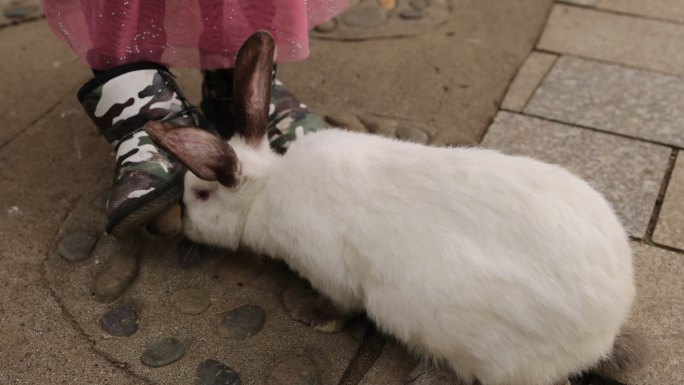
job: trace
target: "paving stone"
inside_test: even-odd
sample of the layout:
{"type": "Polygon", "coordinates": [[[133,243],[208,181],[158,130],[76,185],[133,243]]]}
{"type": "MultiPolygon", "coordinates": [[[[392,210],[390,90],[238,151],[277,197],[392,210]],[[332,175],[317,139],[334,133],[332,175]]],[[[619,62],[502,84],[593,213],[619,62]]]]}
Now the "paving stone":
{"type": "Polygon", "coordinates": [[[333,19],[327,21],[319,24],[315,26],[314,30],[317,32],[323,32],[321,33],[331,32],[335,30],[337,26],[337,20],[333,18],[333,19]]]}
{"type": "Polygon", "coordinates": [[[197,370],[197,380],[196,385],[241,385],[242,383],[239,374],[229,367],[215,360],[209,359],[199,363],[197,370]]]}
{"type": "Polygon", "coordinates": [[[258,306],[248,304],[234,309],[227,312],[222,319],[219,325],[218,331],[222,336],[232,338],[242,339],[256,335],[263,327],[265,320],[265,311],[258,306]]]}
{"type": "Polygon", "coordinates": [[[99,321],[100,325],[105,331],[114,336],[125,337],[133,335],[138,329],[138,314],[136,307],[133,305],[128,303],[124,303],[118,305],[105,313],[99,321]]]}
{"type": "Polygon", "coordinates": [[[141,357],[141,362],[145,365],[152,367],[163,367],[181,359],[185,353],[185,347],[182,342],[175,338],[171,337],[167,337],[150,345],[143,353],[141,357]]]}
{"type": "Polygon", "coordinates": [[[129,286],[137,275],[138,271],[138,256],[129,251],[125,250],[120,250],[109,257],[102,269],[95,278],[94,285],[94,294],[96,299],[103,302],[109,302],[119,297],[129,286]]]}
{"type": "Polygon", "coordinates": [[[97,241],[97,237],[93,232],[84,230],[79,230],[65,236],[58,245],[57,250],[60,256],[69,261],[79,261],[89,257],[97,241]]]}
{"type": "Polygon", "coordinates": [[[670,179],[653,237],[654,241],[664,245],[678,248],[684,250],[684,154],[680,151],[676,164],[670,179]]]}
{"type": "Polygon", "coordinates": [[[684,119],[684,78],[569,57],[561,57],[525,108],[526,113],[574,124],[591,127],[677,146],[684,147],[684,131],[681,126],[684,119]]]}
{"type": "Polygon", "coordinates": [[[538,52],[532,52],[521,68],[510,86],[502,103],[501,108],[518,112],[523,110],[528,101],[531,97],[559,56],[538,52]]]}
{"type": "Polygon", "coordinates": [[[171,237],[172,236],[177,236],[182,233],[182,212],[180,203],[175,203],[170,206],[151,222],[146,225],[146,229],[153,234],[158,235],[171,237]]]}
{"type": "Polygon", "coordinates": [[[650,0],[646,1],[642,0],[599,0],[597,6],[599,8],[649,17],[658,18],[680,22],[684,22],[684,3],[680,0],[650,0]]]}
{"type": "Polygon", "coordinates": [[[390,10],[394,9],[397,5],[397,0],[377,0],[378,4],[384,9],[386,10],[390,10]]]}
{"type": "Polygon", "coordinates": [[[598,11],[593,9],[555,5],[547,22],[547,26],[537,47],[549,51],[574,55],[674,74],[684,75],[684,25],[598,11]]]}
{"type": "Polygon", "coordinates": [[[275,367],[268,377],[268,385],[323,385],[319,374],[319,370],[313,358],[307,354],[297,354],[295,355],[290,355],[275,365],[275,367]]]}
{"type": "Polygon", "coordinates": [[[367,115],[361,115],[357,118],[363,123],[365,127],[367,127],[368,131],[372,133],[389,137],[394,137],[397,131],[398,127],[398,123],[394,120],[367,115]]]}
{"type": "Polygon", "coordinates": [[[401,124],[398,128],[396,132],[397,138],[417,143],[426,143],[429,141],[429,137],[427,133],[420,129],[411,125],[401,124]]]}
{"type": "Polygon", "coordinates": [[[209,296],[205,290],[198,288],[183,288],[185,289],[180,289],[173,293],[171,300],[172,305],[181,313],[192,315],[197,315],[203,313],[210,305],[210,300],[209,296]]]}
{"type": "Polygon", "coordinates": [[[559,2],[564,3],[579,5],[584,6],[593,6],[597,4],[600,0],[558,0],[559,2]]]}
{"type": "Polygon", "coordinates": [[[399,15],[402,19],[409,20],[415,20],[424,18],[424,14],[421,10],[417,9],[408,9],[399,13],[399,15]]]}
{"type": "Polygon", "coordinates": [[[349,26],[358,27],[375,27],[384,23],[387,18],[387,14],[383,9],[376,5],[372,5],[368,6],[362,6],[351,10],[343,14],[340,19],[344,23],[349,26]]]}
{"type": "Polygon", "coordinates": [[[413,8],[418,10],[422,10],[426,8],[430,5],[430,0],[409,0],[409,5],[413,8]]]}
{"type": "Polygon", "coordinates": [[[500,111],[483,142],[483,147],[499,149],[508,154],[531,156],[540,160],[561,165],[588,181],[611,202],[630,235],[644,237],[672,150],[667,147],[651,144],[520,115],[500,111]]]}
{"type": "Polygon", "coordinates": [[[373,365],[371,369],[364,376],[359,385],[388,385],[403,384],[406,376],[413,368],[418,363],[407,350],[398,343],[390,341],[386,343],[380,356],[373,365]]]}
{"type": "Polygon", "coordinates": [[[641,371],[621,381],[631,384],[684,384],[684,361],[681,356],[684,351],[684,275],[684,254],[667,251],[655,247],[634,243],[635,274],[637,289],[637,294],[631,322],[646,334],[648,343],[653,351],[651,362],[641,371]]]}
{"type": "Polygon", "coordinates": [[[351,131],[360,132],[368,132],[368,130],[355,115],[347,112],[335,112],[326,115],[325,118],[326,122],[327,122],[335,127],[343,128],[347,129],[351,131]]]}

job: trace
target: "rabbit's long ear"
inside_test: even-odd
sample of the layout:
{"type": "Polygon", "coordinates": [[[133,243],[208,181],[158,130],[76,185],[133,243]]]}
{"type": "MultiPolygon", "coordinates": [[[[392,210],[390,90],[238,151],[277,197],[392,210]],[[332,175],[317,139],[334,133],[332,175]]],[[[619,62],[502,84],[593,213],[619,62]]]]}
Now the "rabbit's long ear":
{"type": "Polygon", "coordinates": [[[150,121],[145,126],[145,130],[156,144],[163,149],[173,155],[199,178],[210,181],[219,181],[223,186],[232,187],[237,184],[239,169],[239,164],[235,153],[230,145],[215,135],[195,127],[180,127],[169,123],[158,121],[150,121]]]}
{"type": "Polygon", "coordinates": [[[256,147],[267,134],[269,106],[270,102],[272,73],[274,58],[275,43],[271,35],[265,31],[258,31],[250,36],[240,49],[237,55],[234,70],[234,86],[233,95],[235,99],[235,130],[250,144],[256,147]]]}

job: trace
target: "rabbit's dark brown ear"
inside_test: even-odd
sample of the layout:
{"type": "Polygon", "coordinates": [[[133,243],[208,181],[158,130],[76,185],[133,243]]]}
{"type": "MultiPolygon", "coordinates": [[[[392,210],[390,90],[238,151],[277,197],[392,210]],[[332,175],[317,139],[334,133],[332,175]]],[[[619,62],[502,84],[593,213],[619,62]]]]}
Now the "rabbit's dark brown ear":
{"type": "Polygon", "coordinates": [[[275,43],[269,32],[259,31],[249,37],[237,54],[234,71],[234,88],[233,93],[235,100],[235,129],[249,144],[256,146],[266,136],[268,124],[268,116],[271,92],[271,85],[274,57],[275,43]]]}
{"type": "Polygon", "coordinates": [[[145,126],[145,130],[156,144],[163,149],[173,155],[199,178],[210,181],[219,181],[223,186],[231,187],[236,186],[239,172],[239,164],[235,152],[227,143],[215,135],[195,127],[182,127],[159,121],[150,121],[145,126]]]}

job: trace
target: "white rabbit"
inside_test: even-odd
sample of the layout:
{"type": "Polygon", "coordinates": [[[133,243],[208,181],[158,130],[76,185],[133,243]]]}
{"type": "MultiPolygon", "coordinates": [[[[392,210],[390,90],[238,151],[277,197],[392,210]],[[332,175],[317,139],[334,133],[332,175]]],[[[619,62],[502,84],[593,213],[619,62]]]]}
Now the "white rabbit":
{"type": "Polygon", "coordinates": [[[154,140],[185,163],[191,171],[185,178],[183,229],[190,240],[234,249],[240,246],[281,259],[345,311],[365,311],[379,327],[431,361],[449,368],[463,384],[478,381],[484,385],[551,385],[564,382],[571,375],[613,364],[620,367],[629,339],[617,338],[630,310],[635,293],[631,251],[625,231],[606,200],[589,185],[563,168],[529,159],[477,148],[438,148],[334,129],[324,130],[301,137],[281,156],[270,151],[266,132],[274,43],[269,34],[259,31],[244,44],[235,63],[237,134],[228,143],[205,131],[151,121],[146,128],[154,140]]]}

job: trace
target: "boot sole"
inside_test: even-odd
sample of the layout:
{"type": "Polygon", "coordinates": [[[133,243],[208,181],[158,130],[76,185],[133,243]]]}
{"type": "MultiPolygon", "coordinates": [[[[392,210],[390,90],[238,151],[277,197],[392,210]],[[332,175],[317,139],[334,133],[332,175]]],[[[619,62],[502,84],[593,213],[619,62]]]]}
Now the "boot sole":
{"type": "Polygon", "coordinates": [[[183,186],[182,179],[185,172],[183,171],[174,176],[167,189],[158,194],[149,194],[139,206],[133,209],[128,213],[124,213],[118,221],[114,219],[110,219],[106,228],[106,233],[110,234],[117,238],[120,238],[142,227],[159,215],[172,204],[178,201],[182,195],[183,191],[183,186]]]}

